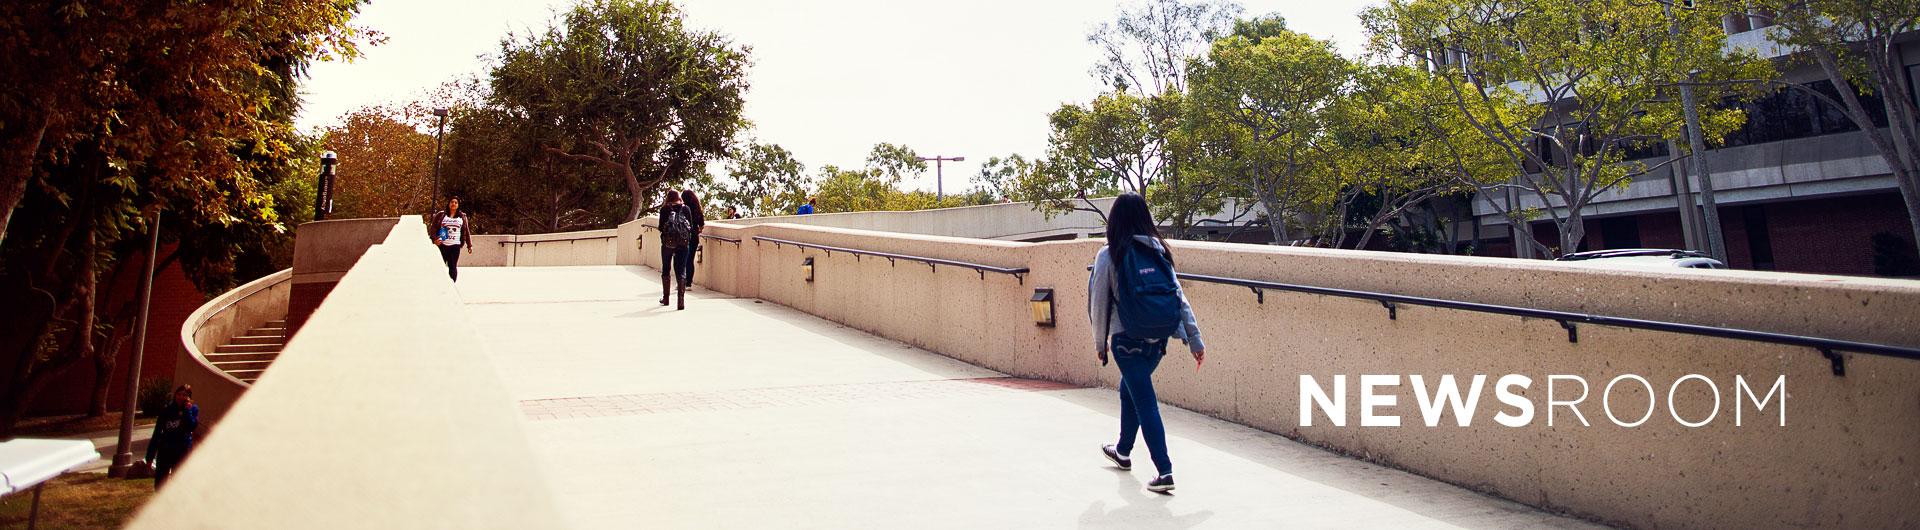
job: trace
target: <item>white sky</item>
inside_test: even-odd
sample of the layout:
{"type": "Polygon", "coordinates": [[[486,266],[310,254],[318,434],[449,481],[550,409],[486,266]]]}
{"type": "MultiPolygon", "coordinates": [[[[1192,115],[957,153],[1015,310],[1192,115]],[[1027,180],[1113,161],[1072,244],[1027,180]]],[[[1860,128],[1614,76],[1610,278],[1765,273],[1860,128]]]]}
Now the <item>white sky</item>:
{"type": "MultiPolygon", "coordinates": [[[[821,165],[860,166],[873,143],[903,143],[924,155],[966,156],[968,161],[946,164],[946,191],[965,191],[979,164],[991,156],[1043,154],[1047,132],[1046,115],[1063,103],[1089,101],[1102,87],[1089,73],[1097,52],[1084,38],[1099,24],[1114,19],[1122,0],[976,0],[961,2],[890,0],[680,0],[692,27],[716,30],[752,47],[751,87],[745,108],[757,138],[789,148],[812,172],[821,165]]],[[[378,0],[365,7],[355,22],[384,33],[389,40],[352,63],[318,63],[303,86],[305,105],[296,123],[303,129],[326,126],[360,105],[413,101],[444,81],[484,73],[482,56],[495,53],[506,32],[544,29],[567,0],[378,0]]],[[[1335,40],[1347,54],[1357,53],[1363,43],[1357,15],[1369,0],[1241,0],[1247,15],[1281,13],[1292,29],[1335,40]]],[[[906,187],[932,190],[932,170],[906,187]]]]}

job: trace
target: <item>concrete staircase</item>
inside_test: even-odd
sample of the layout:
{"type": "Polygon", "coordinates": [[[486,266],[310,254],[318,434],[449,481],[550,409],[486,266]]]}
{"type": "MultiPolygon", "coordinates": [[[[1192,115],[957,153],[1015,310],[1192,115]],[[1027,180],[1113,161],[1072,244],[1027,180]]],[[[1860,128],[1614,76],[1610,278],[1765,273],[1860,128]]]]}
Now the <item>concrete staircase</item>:
{"type": "Polygon", "coordinates": [[[227,343],[216,348],[214,352],[205,355],[208,361],[217,368],[248,384],[255,382],[282,350],[289,336],[285,320],[276,320],[232,338],[227,343]]]}

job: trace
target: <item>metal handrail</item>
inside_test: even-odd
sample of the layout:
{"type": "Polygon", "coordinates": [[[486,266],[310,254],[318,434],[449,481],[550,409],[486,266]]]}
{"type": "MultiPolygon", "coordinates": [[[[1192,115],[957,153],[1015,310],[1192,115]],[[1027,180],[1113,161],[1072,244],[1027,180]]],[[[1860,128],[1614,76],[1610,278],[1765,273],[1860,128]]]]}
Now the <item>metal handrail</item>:
{"type": "Polygon", "coordinates": [[[834,252],[841,252],[859,256],[873,256],[888,259],[891,264],[896,260],[916,261],[927,264],[935,270],[941,265],[960,267],[975,270],[984,281],[985,273],[989,272],[1012,275],[1024,286],[1024,275],[1031,272],[1029,268],[1006,268],[982,264],[935,258],[889,253],[823,245],[759,236],[753,236],[756,242],[764,241],[774,243],[777,248],[782,245],[792,245],[802,248],[812,248],[826,251],[829,256],[834,252]]]}
{"type": "MultiPolygon", "coordinates": [[[[730,238],[722,236],[712,235],[702,233],[699,237],[709,239],[713,239],[728,243],[736,244],[737,245],[741,243],[741,240],[736,238],[730,238]]],[[[651,230],[658,232],[660,230],[657,226],[650,225],[642,225],[641,228],[651,230]]]]}
{"type": "Polygon", "coordinates": [[[1567,330],[1569,342],[1578,342],[1577,324],[1587,324],[1639,329],[1807,347],[1820,351],[1831,363],[1835,375],[1845,375],[1843,358],[1835,352],[1846,351],[1914,360],[1920,360],[1920,348],[1916,348],[1733,328],[1729,328],[1489,304],[1365,291],[1330,288],[1178,272],[1178,278],[1194,281],[1246,287],[1253,291],[1259,302],[1264,304],[1264,290],[1286,291],[1376,301],[1386,308],[1390,319],[1397,319],[1397,305],[1405,304],[1554,320],[1567,330]]]}
{"type": "Polygon", "coordinates": [[[616,239],[618,235],[611,235],[607,236],[595,236],[560,239],[544,240],[522,241],[500,241],[496,243],[500,246],[504,246],[508,244],[522,245],[527,244],[538,244],[544,242],[558,242],[563,241],[570,242],[582,240],[605,239],[616,239]]]}

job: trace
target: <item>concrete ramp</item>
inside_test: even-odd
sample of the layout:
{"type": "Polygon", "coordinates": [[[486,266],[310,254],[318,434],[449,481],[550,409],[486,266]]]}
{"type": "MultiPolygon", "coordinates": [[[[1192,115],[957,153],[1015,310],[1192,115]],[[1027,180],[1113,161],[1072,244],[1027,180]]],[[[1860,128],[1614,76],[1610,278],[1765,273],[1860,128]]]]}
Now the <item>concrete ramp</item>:
{"type": "MultiPolygon", "coordinates": [[[[1132,472],[1111,468],[1096,449],[1116,437],[1118,402],[1113,390],[1013,378],[773,304],[699,290],[690,294],[685,312],[658,305],[658,271],[635,267],[466,268],[457,287],[510,393],[520,402],[537,459],[551,481],[558,508],[573,528],[1245,528],[1308,527],[1483,528],[1588,527],[1592,524],[1302,445],[1276,435],[1164,405],[1179,490],[1160,496],[1142,489],[1153,473],[1142,443],[1132,472]]],[[[1170,355],[1160,370],[1195,370],[1189,359],[1170,355]]]]}

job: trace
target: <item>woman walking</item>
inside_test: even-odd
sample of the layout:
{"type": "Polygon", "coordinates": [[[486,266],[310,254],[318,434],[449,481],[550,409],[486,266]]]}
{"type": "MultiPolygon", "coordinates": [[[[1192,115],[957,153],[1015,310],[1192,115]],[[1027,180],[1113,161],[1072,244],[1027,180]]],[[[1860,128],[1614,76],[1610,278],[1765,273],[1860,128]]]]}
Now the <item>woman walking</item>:
{"type": "Polygon", "coordinates": [[[694,236],[691,211],[682,201],[681,194],[675,190],[668,190],[663,198],[663,204],[659,209],[657,230],[661,235],[660,255],[661,261],[661,284],[664,292],[659,304],[667,305],[675,285],[679,286],[678,309],[683,310],[686,284],[681,281],[682,272],[690,269],[691,253],[687,251],[694,236]]]}
{"type": "Polygon", "coordinates": [[[460,251],[464,246],[469,254],[473,252],[470,243],[470,234],[473,228],[472,220],[460,207],[460,198],[456,196],[448,199],[446,210],[435,213],[428,222],[428,232],[440,250],[442,257],[448,268],[450,279],[457,282],[457,267],[460,251]]]}
{"type": "Polygon", "coordinates": [[[193,447],[194,434],[198,427],[198,407],[193,403],[191,386],[183,384],[174,389],[173,400],[160,411],[146,451],[146,459],[153,463],[154,488],[160,488],[193,447]]]}
{"type": "Polygon", "coordinates": [[[684,205],[689,209],[693,235],[689,241],[685,251],[687,257],[684,262],[686,266],[681,272],[681,280],[683,288],[692,289],[696,264],[694,257],[698,254],[702,243],[700,237],[704,230],[705,218],[702,206],[696,193],[691,189],[687,189],[680,192],[684,205]]]}
{"type": "Polygon", "coordinates": [[[1204,360],[1204,348],[1196,320],[1174,273],[1172,253],[1159,234],[1144,198],[1131,192],[1118,196],[1108,216],[1107,245],[1096,255],[1089,287],[1090,312],[1098,361],[1107,365],[1110,351],[1120,370],[1121,431],[1118,443],[1100,447],[1105,457],[1120,469],[1131,469],[1130,455],[1137,433],[1142,433],[1158,474],[1147,485],[1148,490],[1163,493],[1174,489],[1172,466],[1167,451],[1165,431],[1151,377],[1164,356],[1170,338],[1181,338],[1198,364],[1204,360]]]}

